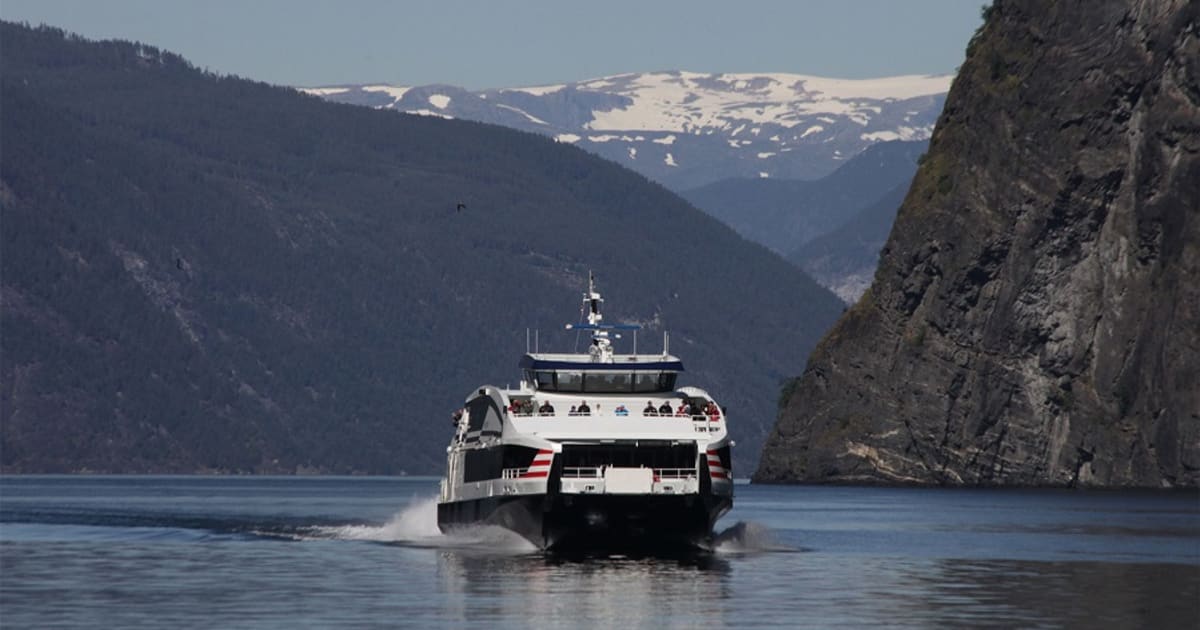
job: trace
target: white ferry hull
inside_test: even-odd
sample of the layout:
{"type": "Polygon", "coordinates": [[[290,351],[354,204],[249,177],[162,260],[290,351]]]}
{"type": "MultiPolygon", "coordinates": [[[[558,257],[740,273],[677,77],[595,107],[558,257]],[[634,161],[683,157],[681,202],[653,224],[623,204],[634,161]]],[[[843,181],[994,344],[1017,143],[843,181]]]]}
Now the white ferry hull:
{"type": "Polygon", "coordinates": [[[558,551],[642,550],[655,552],[707,548],[711,542],[714,523],[732,506],[732,497],[712,495],[643,495],[535,494],[512,496],[498,496],[439,504],[438,509],[438,525],[444,532],[458,526],[476,524],[497,525],[518,533],[540,549],[558,551]]]}

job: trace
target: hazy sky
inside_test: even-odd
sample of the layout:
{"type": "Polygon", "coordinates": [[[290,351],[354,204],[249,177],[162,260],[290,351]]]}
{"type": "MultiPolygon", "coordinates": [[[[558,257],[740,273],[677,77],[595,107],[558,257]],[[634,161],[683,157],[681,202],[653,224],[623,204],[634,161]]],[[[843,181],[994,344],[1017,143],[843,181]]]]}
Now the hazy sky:
{"type": "Polygon", "coordinates": [[[588,2],[569,0],[340,0],[1,0],[0,18],[54,25],[93,39],[117,38],[139,41],[179,53],[201,68],[274,83],[301,86],[374,82],[408,85],[446,83],[472,88],[549,84],[627,72],[678,69],[706,72],[788,72],[850,78],[953,72],[962,61],[967,41],[981,22],[979,0],[604,0],[588,2]]]}

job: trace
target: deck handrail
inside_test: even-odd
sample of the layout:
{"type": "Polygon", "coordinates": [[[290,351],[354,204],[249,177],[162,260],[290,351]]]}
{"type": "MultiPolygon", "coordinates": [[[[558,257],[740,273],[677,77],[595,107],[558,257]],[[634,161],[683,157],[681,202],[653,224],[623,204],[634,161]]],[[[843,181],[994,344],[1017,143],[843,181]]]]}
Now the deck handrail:
{"type": "Polygon", "coordinates": [[[562,470],[562,478],[602,478],[602,467],[564,467],[562,470]]]}
{"type": "MultiPolygon", "coordinates": [[[[589,467],[563,467],[562,472],[562,479],[602,479],[605,466],[599,466],[589,467]]],[[[682,468],[651,468],[656,481],[665,479],[676,480],[693,478],[697,476],[696,468],[684,467],[682,468]]]]}
{"type": "Polygon", "coordinates": [[[710,415],[702,413],[682,414],[673,412],[667,413],[628,412],[623,413],[607,410],[602,411],[580,412],[569,411],[564,414],[560,412],[509,412],[513,417],[524,418],[538,417],[543,418],[558,418],[564,415],[571,418],[586,417],[605,417],[628,418],[634,420],[648,418],[687,418],[695,422],[720,422],[723,416],[719,413],[710,415]]]}

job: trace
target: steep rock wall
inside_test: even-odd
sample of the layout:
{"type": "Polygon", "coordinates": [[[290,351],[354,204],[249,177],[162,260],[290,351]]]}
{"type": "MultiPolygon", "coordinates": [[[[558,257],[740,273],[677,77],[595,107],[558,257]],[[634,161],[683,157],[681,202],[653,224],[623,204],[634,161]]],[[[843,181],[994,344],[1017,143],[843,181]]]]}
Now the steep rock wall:
{"type": "Polygon", "coordinates": [[[815,348],[804,375],[790,386],[756,474],[755,481],[992,485],[1197,486],[1200,473],[1200,4],[1183,0],[1056,2],[999,0],[975,38],[887,243],[872,287],[815,348]]]}

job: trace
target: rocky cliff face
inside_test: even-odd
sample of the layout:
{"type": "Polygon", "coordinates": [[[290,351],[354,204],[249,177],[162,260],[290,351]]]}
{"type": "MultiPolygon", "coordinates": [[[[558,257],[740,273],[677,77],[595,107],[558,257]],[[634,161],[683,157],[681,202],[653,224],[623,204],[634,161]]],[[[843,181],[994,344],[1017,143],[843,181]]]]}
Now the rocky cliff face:
{"type": "Polygon", "coordinates": [[[1057,2],[998,0],[974,40],[885,248],[872,286],[816,348],[802,377],[791,385],[755,476],[755,481],[1124,486],[1197,486],[1200,476],[1200,4],[1186,0],[1057,2]]]}

